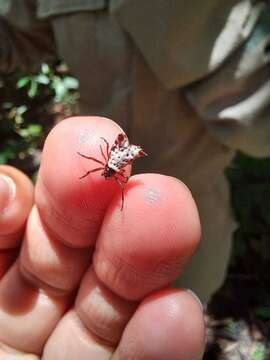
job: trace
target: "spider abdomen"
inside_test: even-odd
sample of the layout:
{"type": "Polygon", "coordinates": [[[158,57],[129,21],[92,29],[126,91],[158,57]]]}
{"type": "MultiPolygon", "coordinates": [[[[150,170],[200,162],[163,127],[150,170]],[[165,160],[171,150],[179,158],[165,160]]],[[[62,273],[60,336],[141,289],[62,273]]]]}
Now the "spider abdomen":
{"type": "Polygon", "coordinates": [[[134,145],[130,145],[127,147],[122,147],[115,145],[114,145],[111,150],[109,158],[107,163],[108,167],[116,171],[116,172],[123,168],[129,164],[137,158],[141,156],[140,152],[142,151],[141,147],[134,145]]]}

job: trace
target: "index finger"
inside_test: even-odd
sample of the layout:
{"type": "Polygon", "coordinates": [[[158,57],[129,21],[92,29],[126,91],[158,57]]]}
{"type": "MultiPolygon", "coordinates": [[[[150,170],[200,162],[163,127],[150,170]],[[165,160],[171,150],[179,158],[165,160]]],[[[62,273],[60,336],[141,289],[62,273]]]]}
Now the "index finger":
{"type": "Polygon", "coordinates": [[[106,153],[106,145],[101,138],[106,139],[111,146],[117,135],[123,131],[117,124],[107,118],[95,117],[75,117],[63,121],[52,130],[45,143],[40,171],[36,188],[36,203],[42,220],[55,238],[72,247],[86,247],[94,243],[100,227],[107,207],[115,193],[119,190],[116,181],[106,181],[99,172],[90,173],[86,178],[79,179],[85,174],[93,169],[103,167],[100,163],[82,157],[78,153],[104,162],[100,148],[102,145],[106,153]]]}

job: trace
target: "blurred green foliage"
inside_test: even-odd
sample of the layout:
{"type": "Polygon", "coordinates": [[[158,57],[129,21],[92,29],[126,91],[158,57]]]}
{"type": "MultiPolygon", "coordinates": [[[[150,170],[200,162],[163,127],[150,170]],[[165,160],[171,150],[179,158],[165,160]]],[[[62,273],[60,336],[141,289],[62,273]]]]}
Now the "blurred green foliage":
{"type": "Polygon", "coordinates": [[[258,343],[252,355],[251,356],[251,360],[266,360],[267,350],[264,344],[260,343],[258,343]]]}
{"type": "Polygon", "coordinates": [[[270,261],[270,159],[257,159],[238,153],[230,166],[226,171],[227,176],[229,180],[231,191],[232,210],[236,220],[239,225],[235,232],[231,264],[230,273],[237,273],[240,278],[242,277],[242,284],[246,283],[252,290],[252,296],[248,295],[247,301],[256,306],[255,312],[257,316],[270,319],[270,273],[269,269],[270,261]]]}
{"type": "Polygon", "coordinates": [[[76,102],[78,97],[78,81],[68,74],[66,67],[60,63],[50,65],[44,63],[36,74],[25,74],[19,71],[10,75],[0,77],[0,164],[8,163],[17,166],[31,175],[34,173],[38,166],[39,161],[38,150],[41,148],[46,135],[54,123],[56,115],[53,107],[58,104],[71,108],[76,102]]]}
{"type": "Polygon", "coordinates": [[[27,92],[29,98],[34,98],[39,94],[39,90],[40,85],[44,85],[51,89],[54,94],[54,101],[59,102],[63,102],[67,103],[73,100],[70,90],[78,90],[78,80],[73,77],[67,75],[61,76],[55,72],[55,68],[51,67],[47,64],[42,64],[41,68],[39,73],[30,75],[23,75],[18,79],[17,84],[17,88],[26,88],[27,92]]]}

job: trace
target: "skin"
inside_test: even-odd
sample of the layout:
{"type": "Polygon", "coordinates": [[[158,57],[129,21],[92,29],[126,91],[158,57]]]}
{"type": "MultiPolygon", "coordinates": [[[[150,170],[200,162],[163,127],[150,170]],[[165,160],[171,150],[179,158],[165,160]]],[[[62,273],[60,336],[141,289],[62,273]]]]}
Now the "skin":
{"type": "Polygon", "coordinates": [[[28,178],[18,170],[8,166],[0,166],[0,359],[10,360],[19,359],[66,360],[78,359],[149,360],[197,360],[202,358],[205,336],[202,309],[196,297],[184,289],[174,289],[169,286],[183,269],[198,246],[200,235],[200,222],[194,201],[186,186],[177,179],[159,174],[142,174],[131,177],[125,188],[125,204],[121,212],[121,192],[114,180],[105,180],[98,171],[79,181],[80,176],[95,166],[92,162],[79,156],[77,151],[100,159],[100,136],[106,138],[111,145],[121,130],[112,120],[95,117],[78,117],[68,119],[57,125],[50,133],[45,143],[40,171],[35,189],[28,178]]]}

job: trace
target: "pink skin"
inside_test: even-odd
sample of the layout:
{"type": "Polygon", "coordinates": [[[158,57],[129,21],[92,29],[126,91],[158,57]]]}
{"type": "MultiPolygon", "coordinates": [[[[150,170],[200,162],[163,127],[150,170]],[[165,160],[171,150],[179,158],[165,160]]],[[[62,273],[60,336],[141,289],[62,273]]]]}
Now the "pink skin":
{"type": "MultiPolygon", "coordinates": [[[[125,204],[121,212],[121,192],[115,180],[105,180],[98,171],[79,181],[85,172],[94,168],[96,164],[77,155],[77,151],[102,160],[99,145],[103,136],[111,144],[122,130],[109,119],[94,117],[69,118],[56,126],[49,135],[45,144],[41,166],[35,191],[35,205],[30,212],[33,201],[33,187],[23,174],[9,167],[0,167],[0,174],[7,174],[16,184],[16,198],[9,199],[9,190],[4,183],[0,184],[0,194],[8,211],[0,216],[0,258],[0,316],[0,349],[8,360],[16,350],[18,359],[27,359],[30,353],[43,360],[102,359],[175,359],[196,360],[201,358],[204,346],[204,328],[202,310],[196,299],[188,291],[169,289],[170,284],[182,270],[196,249],[200,235],[200,226],[197,210],[189,190],[179,181],[173,178],[156,174],[144,174],[131,177],[125,188],[125,204]],[[14,264],[10,266],[17,252],[16,246],[23,240],[20,254],[14,264]],[[23,239],[22,234],[27,216],[28,220],[23,239]]],[[[137,161],[151,161],[150,157],[137,161]]]]}

